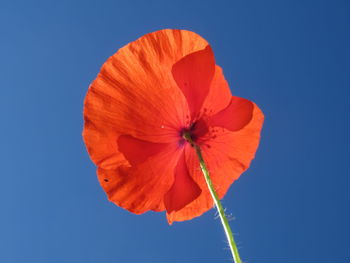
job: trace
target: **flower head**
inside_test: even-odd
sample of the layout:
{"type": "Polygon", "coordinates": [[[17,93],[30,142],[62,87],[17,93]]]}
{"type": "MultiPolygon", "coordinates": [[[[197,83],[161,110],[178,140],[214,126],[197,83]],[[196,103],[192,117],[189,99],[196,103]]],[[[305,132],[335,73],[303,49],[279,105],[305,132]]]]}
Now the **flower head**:
{"type": "Polygon", "coordinates": [[[258,146],[263,119],[263,114],[253,102],[232,95],[220,67],[216,65],[212,49],[205,40],[193,32],[182,30],[162,30],[146,35],[122,48],[106,61],[97,77],[90,86],[85,100],[83,137],[92,160],[97,166],[98,178],[110,201],[134,213],[140,214],[150,210],[157,211],[166,211],[168,222],[188,220],[200,215],[214,206],[199,166],[199,162],[192,144],[200,146],[210,172],[213,183],[220,198],[224,196],[231,184],[248,168],[258,146]]]}

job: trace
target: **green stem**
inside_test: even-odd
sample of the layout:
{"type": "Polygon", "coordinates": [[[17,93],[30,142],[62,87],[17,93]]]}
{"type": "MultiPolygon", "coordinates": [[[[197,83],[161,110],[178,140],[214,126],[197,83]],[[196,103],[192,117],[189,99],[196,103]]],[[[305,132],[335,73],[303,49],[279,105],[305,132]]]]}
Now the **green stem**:
{"type": "Polygon", "coordinates": [[[232,232],[227,219],[225,215],[223,207],[214,188],[213,184],[209,175],[209,172],[206,165],[204,160],[200,149],[197,145],[192,142],[192,145],[195,149],[199,159],[201,169],[203,173],[208,187],[217,209],[227,238],[233,258],[234,262],[237,263],[242,263],[239,254],[232,232]]]}

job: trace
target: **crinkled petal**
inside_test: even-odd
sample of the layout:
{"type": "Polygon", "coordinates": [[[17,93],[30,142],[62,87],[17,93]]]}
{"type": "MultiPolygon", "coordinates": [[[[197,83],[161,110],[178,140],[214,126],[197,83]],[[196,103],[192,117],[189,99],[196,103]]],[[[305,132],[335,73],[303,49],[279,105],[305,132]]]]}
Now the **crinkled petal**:
{"type": "MultiPolygon", "coordinates": [[[[132,166],[128,165],[119,166],[117,169],[109,170],[98,168],[98,177],[101,185],[107,194],[109,200],[119,206],[126,209],[131,212],[138,214],[144,213],[149,210],[161,211],[165,209],[163,200],[165,195],[169,190],[173,184],[174,180],[174,171],[183,150],[173,144],[169,144],[161,149],[162,151],[147,158],[144,162],[138,163],[139,159],[132,166]]],[[[132,154],[127,158],[133,160],[132,154]]]]}
{"type": "MultiPolygon", "coordinates": [[[[218,194],[219,198],[223,198],[229,187],[249,166],[251,161],[254,157],[259,143],[261,130],[264,118],[263,114],[259,108],[253,103],[254,108],[252,117],[249,123],[240,130],[233,132],[224,128],[216,128],[217,136],[212,138],[201,145],[201,149],[203,154],[204,159],[208,167],[213,184],[218,194]]],[[[188,145],[185,152],[187,165],[190,173],[192,177],[202,191],[199,197],[182,209],[167,214],[168,222],[189,220],[202,214],[212,208],[214,203],[209,192],[202,172],[198,169],[199,165],[198,158],[193,148],[188,145]]]]}
{"type": "Polygon", "coordinates": [[[94,163],[104,169],[115,169],[126,162],[124,158],[117,149],[117,140],[120,135],[127,134],[145,141],[168,143],[173,141],[178,135],[178,127],[183,127],[189,114],[188,104],[182,92],[174,81],[171,71],[174,64],[188,54],[204,49],[208,45],[205,40],[193,32],[182,30],[168,30],[154,32],[146,35],[120,49],[117,53],[110,57],[102,67],[101,71],[89,88],[85,99],[84,110],[84,117],[85,121],[83,135],[90,156],[94,163]]]}
{"type": "Polygon", "coordinates": [[[118,151],[117,140],[119,135],[110,128],[102,129],[102,125],[92,121],[87,117],[85,117],[83,136],[90,157],[95,164],[106,169],[116,169],[118,166],[126,164],[125,157],[118,151]]]}

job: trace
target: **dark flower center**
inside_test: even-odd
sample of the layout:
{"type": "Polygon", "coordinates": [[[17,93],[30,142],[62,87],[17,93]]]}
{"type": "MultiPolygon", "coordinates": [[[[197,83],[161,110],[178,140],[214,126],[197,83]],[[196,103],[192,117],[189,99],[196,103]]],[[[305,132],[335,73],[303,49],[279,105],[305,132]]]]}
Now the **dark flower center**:
{"type": "Polygon", "coordinates": [[[192,123],[189,127],[183,128],[181,129],[180,134],[181,140],[180,138],[179,144],[184,146],[185,142],[186,142],[190,143],[193,147],[194,143],[199,143],[200,139],[203,138],[204,135],[208,133],[208,127],[206,122],[202,119],[201,119],[192,123]]]}
{"type": "Polygon", "coordinates": [[[192,147],[194,143],[193,140],[191,133],[191,131],[186,129],[183,129],[182,134],[182,136],[181,137],[186,141],[191,144],[192,147]]]}

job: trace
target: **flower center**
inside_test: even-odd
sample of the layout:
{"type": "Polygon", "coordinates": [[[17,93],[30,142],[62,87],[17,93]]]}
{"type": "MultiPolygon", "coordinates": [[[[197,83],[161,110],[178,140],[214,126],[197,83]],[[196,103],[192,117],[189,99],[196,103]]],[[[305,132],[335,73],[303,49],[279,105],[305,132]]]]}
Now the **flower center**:
{"type": "Polygon", "coordinates": [[[190,130],[184,129],[182,132],[182,138],[186,140],[187,142],[191,144],[192,147],[194,144],[193,139],[192,139],[190,130]]]}
{"type": "Polygon", "coordinates": [[[199,119],[192,123],[186,127],[184,127],[180,130],[179,135],[180,136],[179,145],[183,146],[187,142],[193,147],[196,143],[196,145],[200,145],[207,141],[208,137],[209,134],[210,136],[210,131],[206,121],[203,119],[199,119]]]}
{"type": "Polygon", "coordinates": [[[200,134],[199,131],[201,131],[197,128],[199,128],[198,124],[199,124],[198,120],[187,127],[182,129],[180,133],[181,139],[183,143],[187,142],[192,146],[194,146],[194,143],[197,142],[198,139],[200,134]]]}

